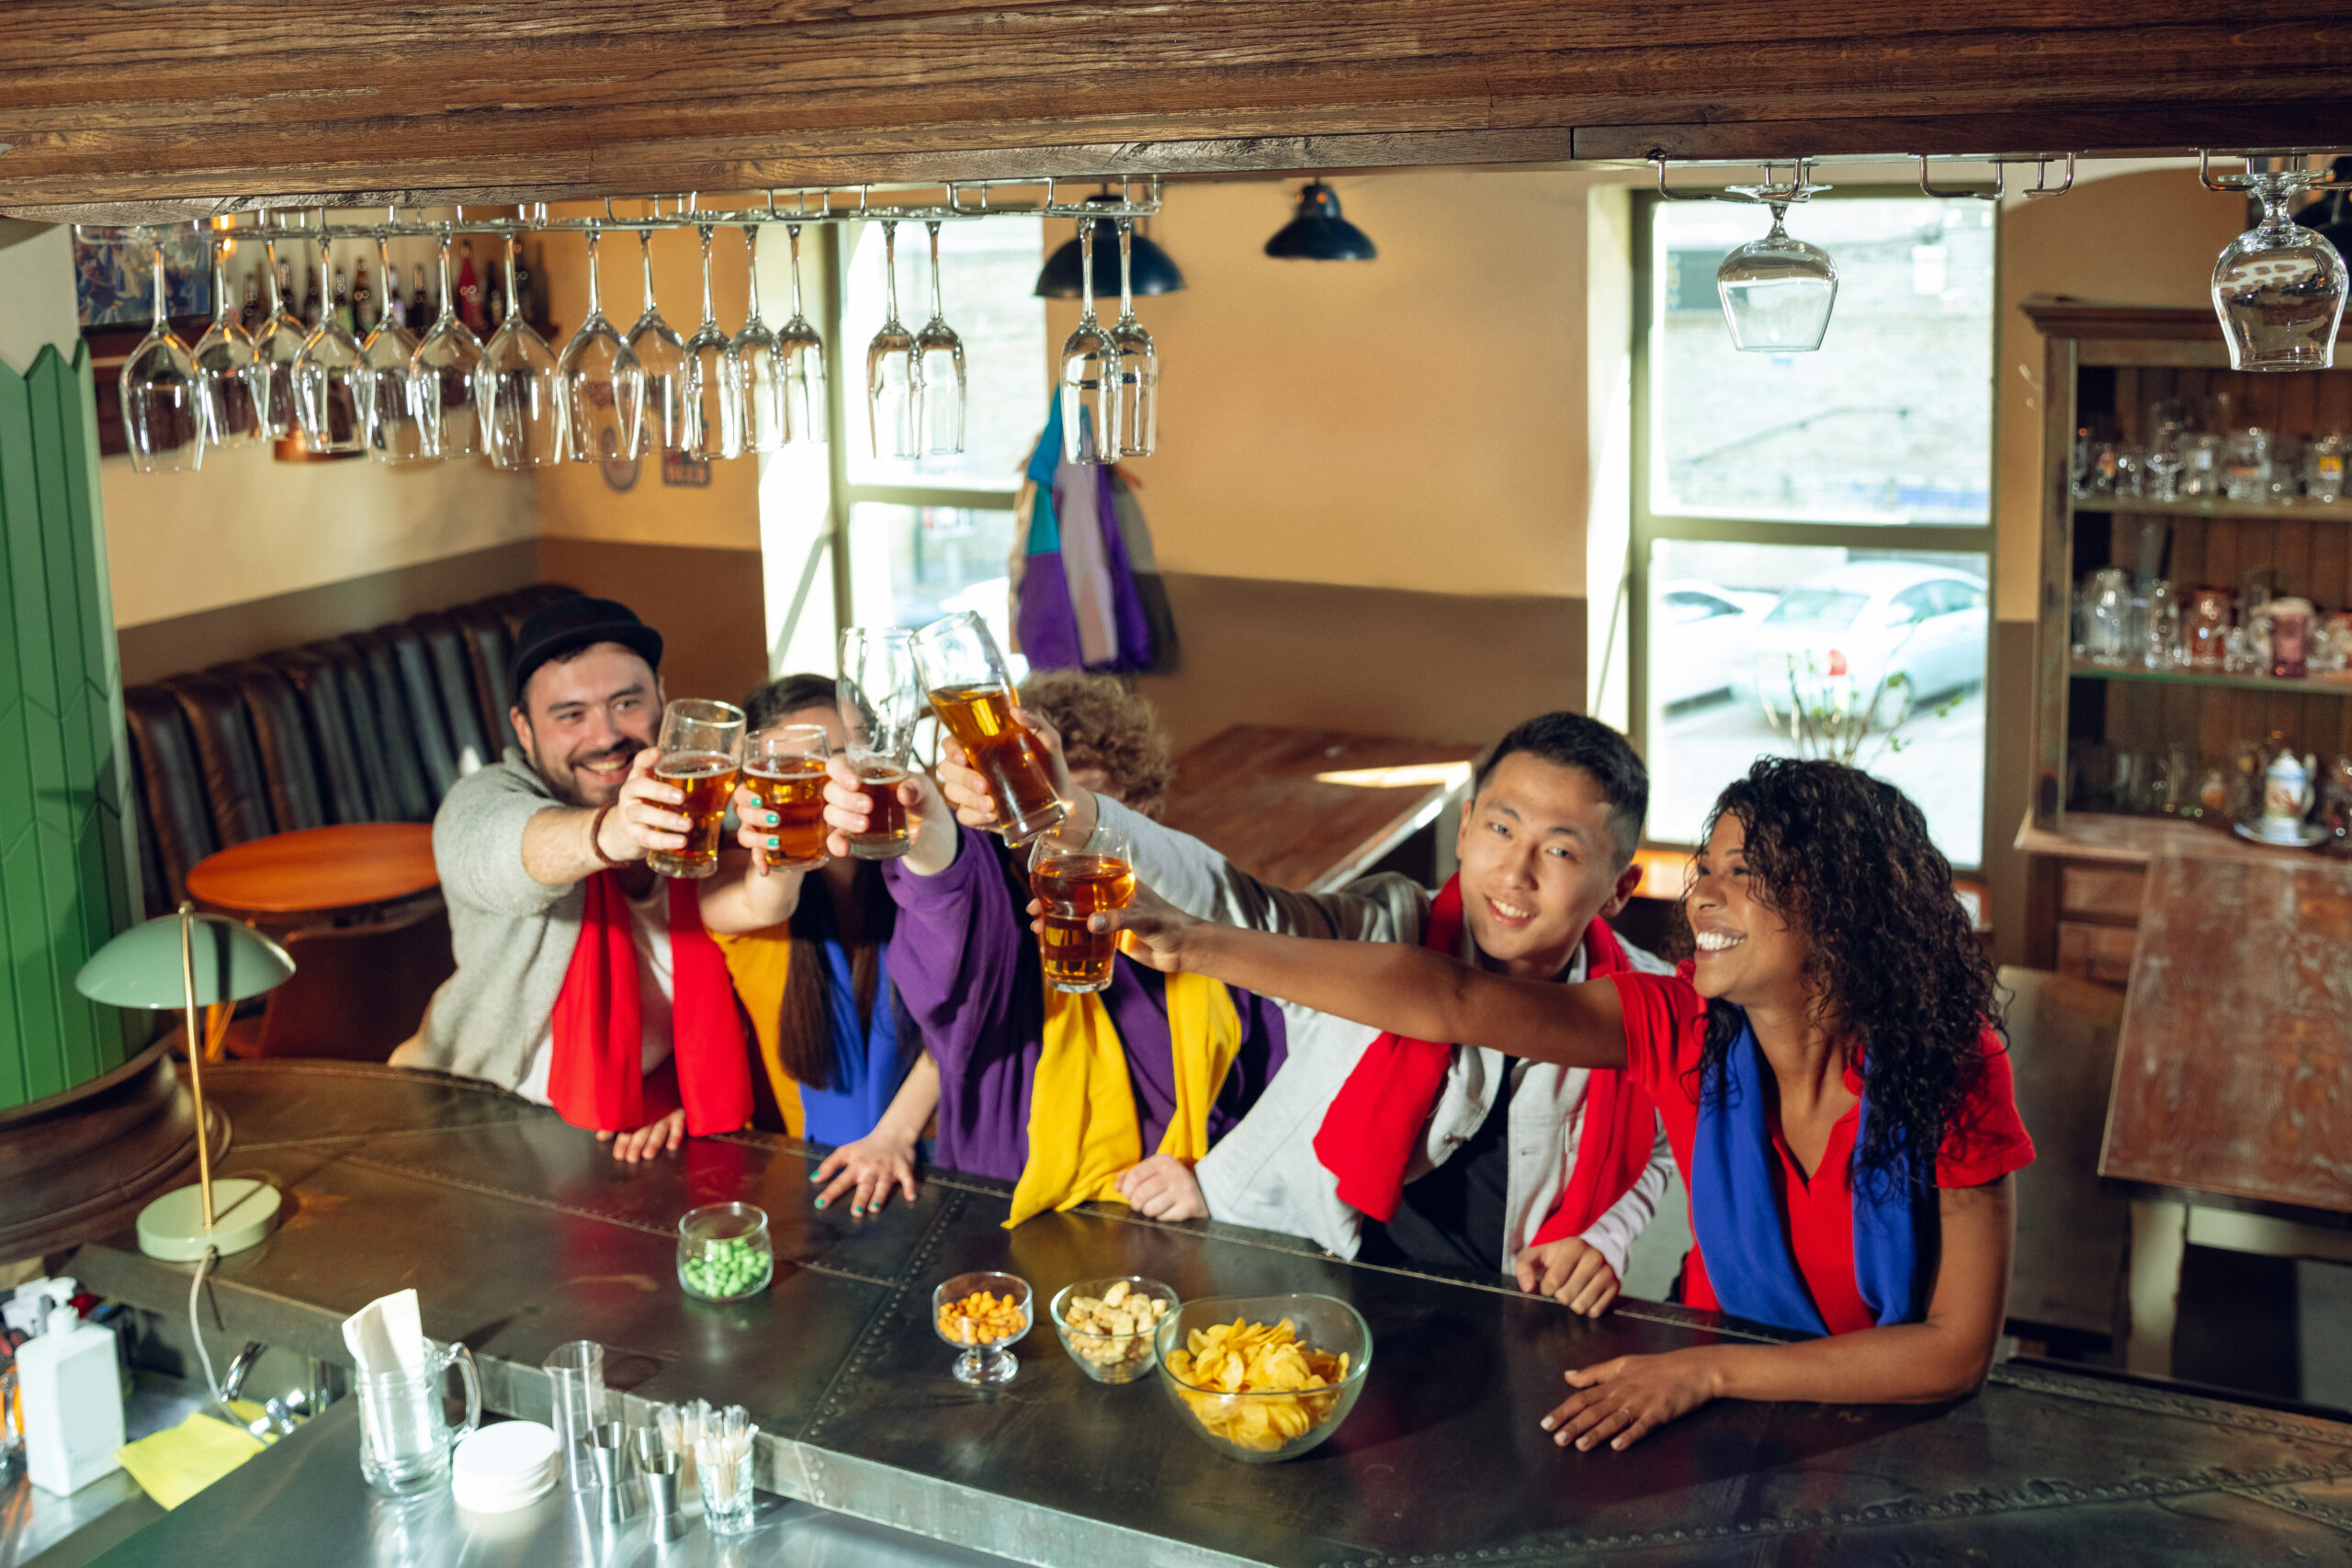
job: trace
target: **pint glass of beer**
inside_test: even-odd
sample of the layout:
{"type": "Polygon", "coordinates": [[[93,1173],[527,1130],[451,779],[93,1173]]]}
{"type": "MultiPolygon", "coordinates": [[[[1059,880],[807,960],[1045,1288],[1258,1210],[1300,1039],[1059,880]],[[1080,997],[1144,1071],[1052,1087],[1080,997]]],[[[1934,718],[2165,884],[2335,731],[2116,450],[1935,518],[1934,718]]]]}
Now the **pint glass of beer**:
{"type": "Polygon", "coordinates": [[[898,787],[906,778],[915,728],[926,710],[909,632],[901,628],[849,626],[840,632],[840,668],[837,694],[847,741],[846,756],[869,803],[869,828],[865,832],[846,837],[854,858],[878,860],[901,857],[910,850],[910,839],[904,807],[898,796],[898,787]]]}
{"type": "Polygon", "coordinates": [[[930,704],[965,751],[972,768],[986,777],[1000,817],[998,829],[1013,844],[1025,843],[1067,817],[1069,807],[1056,795],[1042,743],[1012,717],[1014,695],[1003,658],[983,619],[967,611],[940,619],[915,633],[914,647],[930,704]]]}
{"type": "Polygon", "coordinates": [[[775,832],[780,847],[760,852],[769,867],[779,869],[807,869],[820,865],[828,859],[823,795],[830,748],[823,726],[800,724],[774,726],[748,737],[744,747],[743,783],[765,808],[777,814],[781,821],[775,832]]]}
{"type": "Polygon", "coordinates": [[[660,731],[653,776],[683,791],[685,800],[676,808],[689,818],[685,849],[676,852],[650,852],[647,863],[663,875],[704,879],[716,872],[722,821],[737,781],[743,748],[746,718],[742,710],[723,702],[681,698],[667,705],[660,731]]]}
{"type": "Polygon", "coordinates": [[[1087,929],[1090,915],[1125,908],[1132,902],[1136,884],[1125,833],[1098,826],[1091,837],[1049,829],[1032,847],[1031,883],[1044,911],[1040,950],[1046,984],[1064,992],[1101,991],[1110,984],[1117,940],[1115,933],[1097,933],[1087,929]]]}

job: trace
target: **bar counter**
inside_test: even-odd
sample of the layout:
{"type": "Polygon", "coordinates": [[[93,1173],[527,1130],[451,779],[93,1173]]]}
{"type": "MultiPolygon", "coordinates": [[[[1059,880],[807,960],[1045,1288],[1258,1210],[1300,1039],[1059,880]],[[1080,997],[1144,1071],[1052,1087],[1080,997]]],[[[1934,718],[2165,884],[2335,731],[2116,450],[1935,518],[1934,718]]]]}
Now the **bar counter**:
{"type": "MultiPolygon", "coordinates": [[[[544,1110],[462,1079],[304,1060],[225,1065],[206,1075],[236,1134],[221,1171],[272,1179],[289,1201],[282,1228],[261,1247],[221,1262],[202,1318],[215,1346],[250,1338],[341,1361],[340,1319],[380,1293],[415,1286],[428,1335],[474,1348],[491,1409],[546,1419],[545,1354],[574,1337],[605,1345],[608,1384],[637,1400],[741,1402],[763,1428],[755,1461],[761,1487],[821,1508],[1033,1563],[1378,1568],[1439,1562],[1775,1563],[2346,1561],[2352,1553],[2352,1426],[2040,1368],[2001,1367],[1975,1398],[1932,1407],[1714,1404],[1623,1453],[1561,1451],[1536,1426],[1573,1365],[1767,1332],[1672,1306],[1628,1302],[1596,1324],[1507,1286],[1342,1263],[1295,1239],[1220,1225],[1168,1225],[1102,1209],[1041,1216],[1011,1232],[1000,1186],[933,1175],[919,1198],[864,1222],[814,1208],[807,1148],[754,1134],[689,1142],[682,1153],[631,1168],[544,1110]],[[929,1318],[933,1287],[969,1269],[1006,1269],[1030,1280],[1040,1307],[1071,1279],[1140,1272],[1194,1298],[1317,1291],[1351,1300],[1373,1327],[1374,1362],[1356,1410],[1323,1447],[1283,1465],[1237,1464],[1193,1435],[1152,1380],[1107,1388],[1086,1380],[1043,1320],[1020,1345],[1017,1379],[988,1393],[957,1385],[929,1318]],[[690,1301],[675,1282],[673,1223],[690,1206],[733,1197],[769,1212],[778,1260],[773,1288],[741,1303],[690,1301]]],[[[91,1288],[161,1313],[187,1311],[190,1269],[144,1258],[127,1233],[84,1247],[72,1268],[91,1288]]]]}

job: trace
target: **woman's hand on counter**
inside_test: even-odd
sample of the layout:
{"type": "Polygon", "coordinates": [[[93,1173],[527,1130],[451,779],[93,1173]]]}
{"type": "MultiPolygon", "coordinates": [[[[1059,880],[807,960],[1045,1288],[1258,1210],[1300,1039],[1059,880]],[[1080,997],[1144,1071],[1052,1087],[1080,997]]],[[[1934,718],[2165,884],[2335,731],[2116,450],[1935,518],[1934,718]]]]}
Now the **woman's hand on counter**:
{"type": "Polygon", "coordinates": [[[595,1134],[599,1142],[611,1142],[616,1159],[631,1163],[652,1157],[656,1153],[675,1152],[684,1137],[684,1112],[682,1109],[672,1111],[655,1122],[634,1130],[616,1134],[602,1130],[595,1134]]]}
{"type": "Polygon", "coordinates": [[[916,1140],[879,1128],[863,1139],[838,1146],[822,1160],[811,1179],[826,1183],[816,1200],[816,1207],[823,1209],[845,1193],[852,1194],[851,1214],[856,1218],[877,1213],[885,1206],[895,1186],[910,1203],[916,1199],[918,1189],[914,1160],[916,1140]]]}
{"type": "Polygon", "coordinates": [[[1713,1348],[1697,1348],[1656,1355],[1626,1356],[1563,1374],[1577,1391],[1542,1420],[1543,1428],[1553,1433],[1555,1443],[1587,1451],[1603,1443],[1621,1452],[1657,1427],[1688,1414],[1721,1395],[1721,1380],[1714,1363],[1713,1348]]]}
{"type": "Polygon", "coordinates": [[[1137,1213],[1148,1218],[1172,1221],[1209,1218],[1209,1213],[1192,1162],[1172,1155],[1154,1154],[1118,1176],[1116,1187],[1137,1213]]]}

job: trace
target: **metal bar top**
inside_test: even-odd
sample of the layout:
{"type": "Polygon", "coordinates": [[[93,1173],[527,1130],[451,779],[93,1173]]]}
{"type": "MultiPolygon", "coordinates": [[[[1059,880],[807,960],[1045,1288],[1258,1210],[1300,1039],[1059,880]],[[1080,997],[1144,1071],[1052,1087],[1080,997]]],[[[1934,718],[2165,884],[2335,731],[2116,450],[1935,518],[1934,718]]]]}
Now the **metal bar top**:
{"type": "MultiPolygon", "coordinates": [[[[1007,1232],[1002,1190],[961,1177],[928,1178],[920,1199],[861,1223],[813,1206],[808,1150],[756,1134],[691,1141],[679,1155],[628,1168],[545,1110],[463,1080],[341,1063],[223,1064],[207,1086],[237,1126],[224,1171],[278,1182],[290,1213],[271,1240],[219,1266],[205,1327],[343,1360],[339,1320],[387,1291],[417,1288],[428,1335],[473,1347],[492,1409],[545,1418],[544,1355],[573,1337],[605,1344],[608,1384],[637,1400],[740,1402],[760,1425],[759,1484],[826,1508],[1038,1564],[1260,1563],[1283,1568],[1400,1568],[1409,1563],[1948,1562],[2341,1562],[2352,1555],[2352,1427],[2037,1369],[2002,1368],[1977,1396],[1944,1406],[1873,1407],[1718,1402],[1622,1453],[1561,1451],[1536,1427],[1571,1366],[1760,1333],[1703,1314],[1630,1302],[1596,1324],[1508,1286],[1347,1264],[1295,1239],[1222,1225],[1165,1225],[1108,1209],[1045,1215],[1007,1232]],[[929,1317],[933,1285],[970,1269],[1006,1269],[1029,1280],[1040,1305],[1073,1279],[1136,1272],[1166,1281],[1185,1298],[1317,1292],[1349,1299],[1372,1325],[1375,1356],[1359,1405],[1329,1442],[1286,1464],[1243,1466],[1211,1451],[1150,1381],[1108,1388],[1085,1379],[1042,1321],[1018,1347],[1020,1374],[1002,1389],[977,1393],[955,1382],[929,1317]],[[769,1291],[726,1306],[688,1300],[675,1282],[673,1222],[687,1208],[725,1198],[768,1211],[778,1266],[769,1291]]],[[[143,1258],[128,1233],[84,1247],[73,1269],[92,1288],[156,1310],[186,1310],[189,1269],[143,1258]]]]}

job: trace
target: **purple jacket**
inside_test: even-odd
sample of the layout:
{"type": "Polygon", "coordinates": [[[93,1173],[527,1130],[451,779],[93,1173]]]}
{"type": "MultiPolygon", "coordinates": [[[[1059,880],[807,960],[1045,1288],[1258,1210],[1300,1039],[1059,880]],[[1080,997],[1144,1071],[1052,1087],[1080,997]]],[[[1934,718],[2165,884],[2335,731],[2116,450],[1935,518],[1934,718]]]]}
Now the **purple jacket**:
{"type": "MultiPolygon", "coordinates": [[[[1026,1162],[1031,1086],[1042,1046],[1045,991],[1035,940],[1007,883],[997,840],[964,828],[956,863],[935,878],[914,876],[897,860],[885,864],[885,880],[900,911],[888,956],[891,974],[939,1069],[941,1089],[935,1151],[942,1167],[1015,1181],[1026,1162]]],[[[1157,1149],[1174,1109],[1172,1058],[1161,975],[1116,958],[1112,985],[1102,995],[1125,1048],[1147,1156],[1157,1149]]],[[[1283,1021],[1276,1003],[1237,988],[1232,994],[1243,1028],[1244,1040],[1207,1118],[1211,1142],[1224,1135],[1256,1100],[1286,1056],[1283,1021]]]]}

